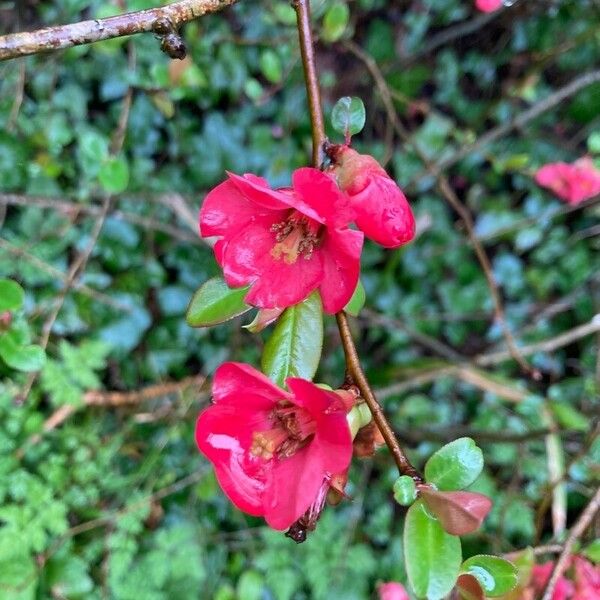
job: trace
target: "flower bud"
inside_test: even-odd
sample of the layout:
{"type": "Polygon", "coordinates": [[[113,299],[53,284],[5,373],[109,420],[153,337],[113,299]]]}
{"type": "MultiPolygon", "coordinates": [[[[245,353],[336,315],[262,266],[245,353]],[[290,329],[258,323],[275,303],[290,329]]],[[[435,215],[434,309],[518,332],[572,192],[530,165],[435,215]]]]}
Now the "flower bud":
{"type": "Polygon", "coordinates": [[[348,196],[355,214],[355,223],[369,238],[387,248],[395,248],[405,244],[413,239],[415,232],[415,220],[405,195],[398,186],[372,156],[360,154],[347,146],[337,145],[330,148],[328,152],[333,161],[333,173],[341,190],[348,196]]]}

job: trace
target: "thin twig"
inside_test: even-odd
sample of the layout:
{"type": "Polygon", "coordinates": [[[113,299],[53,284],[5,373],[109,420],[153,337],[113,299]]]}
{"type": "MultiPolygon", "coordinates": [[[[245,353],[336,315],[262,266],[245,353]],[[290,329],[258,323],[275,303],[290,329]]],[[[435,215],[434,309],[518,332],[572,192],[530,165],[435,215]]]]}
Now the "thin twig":
{"type": "Polygon", "coordinates": [[[26,66],[24,61],[20,61],[17,83],[13,102],[6,126],[6,130],[10,132],[14,129],[24,97],[24,93],[26,78],[26,66]]]}
{"type": "MultiPolygon", "coordinates": [[[[538,352],[552,352],[559,348],[566,346],[584,337],[600,332],[600,314],[593,317],[589,322],[578,326],[554,337],[535,343],[520,347],[519,350],[522,356],[529,356],[538,352]]],[[[484,354],[474,358],[474,362],[481,366],[495,365],[510,359],[512,356],[510,352],[506,351],[494,352],[496,353],[484,354]]]]}
{"type": "MultiPolygon", "coordinates": [[[[401,447],[374,394],[362,369],[354,341],[349,326],[346,314],[342,311],[335,314],[346,359],[347,371],[359,389],[373,416],[375,422],[380,430],[401,474],[409,475],[418,481],[422,481],[420,475],[410,462],[401,447]]],[[[316,69],[314,51],[310,21],[310,9],[309,0],[294,0],[293,4],[297,17],[297,23],[312,130],[313,146],[313,166],[320,168],[324,154],[324,147],[326,140],[318,79],[316,69]]]]}
{"type": "Polygon", "coordinates": [[[459,215],[463,222],[477,258],[482,268],[494,305],[495,317],[500,326],[508,348],[512,356],[524,372],[537,375],[521,355],[506,320],[502,299],[494,277],[491,264],[484,247],[477,237],[473,219],[467,207],[462,203],[444,175],[432,164],[427,155],[404,127],[398,118],[388,86],[375,60],[354,42],[349,40],[344,44],[365,66],[373,78],[380,94],[390,122],[402,140],[412,146],[415,152],[426,167],[427,171],[436,179],[438,189],[446,200],[459,215]]]}
{"type": "Polygon", "coordinates": [[[146,32],[166,33],[163,29],[165,23],[176,29],[185,23],[196,19],[206,14],[216,12],[232,4],[238,0],[182,0],[166,6],[122,14],[106,18],[90,20],[67,25],[50,27],[31,32],[24,32],[0,36],[0,61],[23,56],[73,47],[79,45],[146,32]]]}
{"type": "MultiPolygon", "coordinates": [[[[28,252],[24,249],[14,245],[7,241],[0,238],[0,249],[6,250],[14,256],[25,260],[40,270],[47,273],[54,278],[60,280],[64,285],[68,281],[65,273],[42,260],[38,257],[28,252]]],[[[85,295],[99,302],[123,312],[131,312],[131,307],[107,295],[84,284],[80,281],[75,281],[71,287],[75,291],[85,295]]]]}
{"type": "Polygon", "coordinates": [[[556,562],[543,594],[540,600],[551,600],[555,588],[558,581],[568,564],[573,546],[577,540],[581,537],[592,521],[596,513],[600,507],[600,488],[599,488],[570,531],[561,553],[556,562]]]}
{"type": "MultiPolygon", "coordinates": [[[[478,138],[474,143],[461,147],[458,151],[434,164],[433,168],[435,173],[448,169],[476,151],[492,143],[508,134],[515,129],[521,128],[539,116],[557,106],[566,99],[576,94],[583,89],[595,83],[600,81],[600,69],[583,74],[569,83],[535,104],[528,109],[520,113],[507,123],[497,126],[478,138]]],[[[407,189],[413,189],[415,185],[425,177],[432,175],[427,169],[418,174],[407,183],[407,189]]]]}

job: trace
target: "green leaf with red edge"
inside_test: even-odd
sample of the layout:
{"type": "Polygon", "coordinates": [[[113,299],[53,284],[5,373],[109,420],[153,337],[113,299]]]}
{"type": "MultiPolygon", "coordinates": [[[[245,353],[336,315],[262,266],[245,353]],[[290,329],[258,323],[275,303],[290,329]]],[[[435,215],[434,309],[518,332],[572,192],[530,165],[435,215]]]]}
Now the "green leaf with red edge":
{"type": "Polygon", "coordinates": [[[437,517],[445,531],[453,535],[461,536],[474,532],[479,528],[492,507],[492,502],[488,497],[478,493],[460,491],[440,492],[428,487],[422,486],[419,490],[420,495],[430,512],[437,517]]]}
{"type": "Polygon", "coordinates": [[[408,510],[406,517],[404,529],[404,552],[407,572],[410,583],[417,597],[429,600],[439,600],[445,597],[455,585],[459,572],[462,556],[460,539],[447,533],[441,526],[440,522],[428,512],[422,500],[417,500],[408,510]]]}
{"type": "Polygon", "coordinates": [[[320,359],[323,342],[323,316],[321,299],[318,293],[314,292],[304,301],[285,310],[278,320],[275,329],[265,345],[261,362],[263,372],[277,384],[283,387],[286,377],[300,377],[311,380],[316,372],[320,359]]]}
{"type": "Polygon", "coordinates": [[[342,97],[336,103],[333,108],[331,116],[331,122],[334,129],[345,136],[349,137],[358,133],[363,129],[366,119],[366,113],[364,104],[360,98],[356,97],[342,97]]]}
{"type": "Polygon", "coordinates": [[[468,559],[462,564],[461,571],[469,574],[477,579],[487,597],[496,597],[504,595],[514,589],[518,582],[518,574],[517,567],[509,561],[503,558],[491,555],[477,555],[468,559]]]}
{"type": "Polygon", "coordinates": [[[186,322],[193,327],[207,327],[225,322],[250,310],[250,306],[243,301],[248,291],[248,287],[232,289],[228,287],[223,278],[215,277],[205,282],[195,293],[191,300],[186,313],[186,322]]]}
{"type": "Polygon", "coordinates": [[[461,600],[485,600],[484,592],[476,577],[470,574],[461,574],[458,578],[456,586],[458,592],[461,600]]]}
{"type": "Polygon", "coordinates": [[[433,484],[440,490],[458,490],[466,488],[479,476],[483,467],[483,456],[481,451],[470,437],[462,437],[442,447],[430,457],[425,466],[425,478],[427,482],[433,484]]]}

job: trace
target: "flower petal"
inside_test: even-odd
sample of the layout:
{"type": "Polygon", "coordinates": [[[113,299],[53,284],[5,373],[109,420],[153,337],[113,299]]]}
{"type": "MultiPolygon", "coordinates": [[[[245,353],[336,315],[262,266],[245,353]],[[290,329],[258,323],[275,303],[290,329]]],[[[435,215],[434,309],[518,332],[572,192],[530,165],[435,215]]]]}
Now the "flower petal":
{"type": "Polygon", "coordinates": [[[213,463],[218,481],[228,498],[241,510],[255,516],[263,516],[262,499],[265,487],[265,482],[269,475],[271,463],[250,455],[248,451],[251,441],[252,431],[268,428],[268,413],[252,410],[244,410],[239,407],[214,405],[208,408],[200,414],[196,426],[196,442],[200,451],[213,463]]]}
{"type": "Polygon", "coordinates": [[[356,215],[355,223],[369,238],[387,248],[395,248],[407,243],[413,239],[415,234],[415,220],[409,204],[404,194],[394,181],[385,175],[372,175],[368,185],[358,194],[351,196],[352,205],[356,215]]]}
{"type": "Polygon", "coordinates": [[[232,362],[227,362],[219,366],[214,375],[212,388],[213,400],[217,405],[224,402],[231,403],[232,399],[242,407],[247,407],[251,404],[256,409],[270,410],[275,403],[282,399],[290,399],[291,395],[286,391],[280,388],[258,370],[247,364],[232,362]],[[252,397],[252,402],[245,397],[252,397]]]}
{"type": "Polygon", "coordinates": [[[263,500],[264,518],[271,527],[278,530],[285,530],[303,515],[316,498],[325,477],[326,472],[319,460],[319,456],[315,457],[310,453],[312,442],[292,456],[275,462],[264,492],[263,500]]]}
{"type": "Polygon", "coordinates": [[[322,223],[326,223],[329,227],[340,228],[346,227],[353,219],[354,215],[348,199],[337,186],[333,178],[314,168],[306,167],[295,170],[292,177],[293,188],[301,199],[296,203],[296,208],[308,216],[322,223]]]}
{"type": "Polygon", "coordinates": [[[234,235],[242,228],[251,223],[260,222],[266,218],[270,218],[276,215],[272,222],[284,219],[283,214],[268,208],[258,206],[247,197],[230,181],[225,181],[209,192],[202,205],[199,218],[200,226],[200,233],[202,237],[222,236],[228,237],[234,235]]]}
{"type": "Polygon", "coordinates": [[[320,286],[320,291],[323,303],[324,311],[330,315],[343,309],[351,298],[357,285],[360,272],[360,257],[364,236],[362,232],[348,229],[346,230],[329,230],[319,251],[323,258],[323,275],[320,286]]]}
{"type": "Polygon", "coordinates": [[[247,227],[234,238],[230,239],[224,254],[224,276],[230,286],[253,284],[245,299],[247,303],[262,308],[284,308],[302,301],[317,288],[322,278],[322,261],[319,251],[315,251],[308,261],[300,255],[292,265],[287,263],[282,259],[275,259],[271,253],[275,244],[274,236],[270,229],[257,225],[247,227]]]}
{"type": "Polygon", "coordinates": [[[275,190],[271,188],[266,180],[260,177],[250,174],[246,174],[242,176],[229,172],[227,172],[231,182],[239,191],[243,196],[256,205],[257,208],[272,210],[288,210],[291,206],[291,196],[288,190],[282,189],[275,190]]]}

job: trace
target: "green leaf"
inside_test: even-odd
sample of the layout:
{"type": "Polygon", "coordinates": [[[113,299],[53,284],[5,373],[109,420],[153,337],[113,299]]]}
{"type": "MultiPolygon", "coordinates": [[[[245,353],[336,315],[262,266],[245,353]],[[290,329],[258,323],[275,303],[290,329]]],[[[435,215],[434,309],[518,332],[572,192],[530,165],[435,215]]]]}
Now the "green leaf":
{"type": "Polygon", "coordinates": [[[486,595],[490,597],[495,597],[503,595],[512,590],[516,585],[518,580],[517,569],[514,564],[507,560],[496,556],[486,555],[477,555],[466,560],[463,564],[461,570],[472,575],[478,580],[486,595]]]}
{"type": "Polygon", "coordinates": [[[589,152],[593,154],[600,154],[600,131],[596,131],[589,136],[587,140],[587,144],[589,152]]]}
{"type": "Polygon", "coordinates": [[[550,405],[552,412],[561,425],[566,428],[581,431],[586,431],[589,429],[590,425],[588,418],[586,417],[573,406],[564,402],[551,402],[550,405]]]}
{"type": "Polygon", "coordinates": [[[401,506],[410,506],[415,501],[417,494],[416,489],[416,485],[412,477],[404,475],[397,479],[393,486],[393,492],[394,498],[401,506]]]}
{"type": "Polygon", "coordinates": [[[127,161],[122,157],[110,157],[100,168],[98,175],[98,179],[105,191],[111,194],[117,194],[123,192],[127,187],[129,180],[129,169],[127,161]]]}
{"type": "Polygon", "coordinates": [[[283,74],[281,61],[277,53],[272,50],[265,50],[260,57],[260,68],[265,78],[272,83],[278,83],[282,80],[283,74]]]}
{"type": "Polygon", "coordinates": [[[364,105],[361,99],[357,97],[342,97],[335,104],[332,111],[331,120],[333,128],[338,132],[343,134],[347,137],[358,133],[364,128],[366,117],[366,113],[364,105]]]}
{"type": "Polygon", "coordinates": [[[600,563],[600,537],[592,542],[587,546],[583,549],[581,553],[591,560],[593,562],[597,564],[600,563]]]}
{"type": "Polygon", "coordinates": [[[458,576],[462,557],[460,539],[445,532],[438,521],[427,512],[421,500],[417,500],[408,510],[405,522],[404,533],[404,550],[407,574],[411,585],[417,596],[429,600],[440,600],[448,594],[454,585],[458,576]]]}
{"type": "Polygon", "coordinates": [[[317,369],[322,349],[323,339],[323,321],[321,299],[316,291],[304,301],[285,310],[265,346],[262,358],[262,371],[278,385],[283,385],[286,377],[300,377],[311,380],[317,369]]]}
{"type": "Polygon", "coordinates": [[[344,308],[345,312],[353,316],[358,316],[366,301],[366,296],[364,287],[361,281],[359,280],[356,288],[352,296],[347,304],[344,308]]]}
{"type": "Polygon", "coordinates": [[[248,287],[233,289],[229,288],[221,277],[215,277],[207,281],[197,290],[192,298],[186,313],[186,322],[193,327],[207,327],[227,321],[248,311],[251,307],[244,302],[248,287]]]}
{"type": "Polygon", "coordinates": [[[483,454],[471,438],[464,437],[456,440],[444,446],[431,456],[425,466],[425,478],[427,482],[433,484],[440,490],[458,490],[466,488],[479,476],[483,467],[483,454]]]}
{"type": "Polygon", "coordinates": [[[9,279],[0,279],[0,312],[7,311],[13,311],[18,310],[22,306],[24,299],[24,289],[16,282],[9,279]]]}
{"type": "Polygon", "coordinates": [[[264,580],[262,574],[254,570],[246,571],[240,576],[237,587],[237,597],[240,600],[260,600],[263,594],[262,593],[264,585],[264,580]]]}
{"type": "Polygon", "coordinates": [[[347,4],[344,2],[335,2],[327,11],[324,17],[323,23],[322,38],[328,42],[334,42],[340,39],[343,35],[348,25],[350,13],[347,4]]]}
{"type": "Polygon", "coordinates": [[[60,597],[73,598],[79,598],[84,597],[92,591],[94,586],[93,582],[89,575],[86,563],[80,557],[69,555],[57,559],[53,559],[49,561],[46,567],[46,571],[48,582],[54,593],[60,597]]]}
{"type": "Polygon", "coordinates": [[[5,363],[11,368],[21,371],[28,372],[38,371],[43,367],[46,358],[44,350],[39,345],[28,345],[22,346],[17,344],[14,340],[12,336],[5,334],[0,336],[0,356],[5,363]]]}

